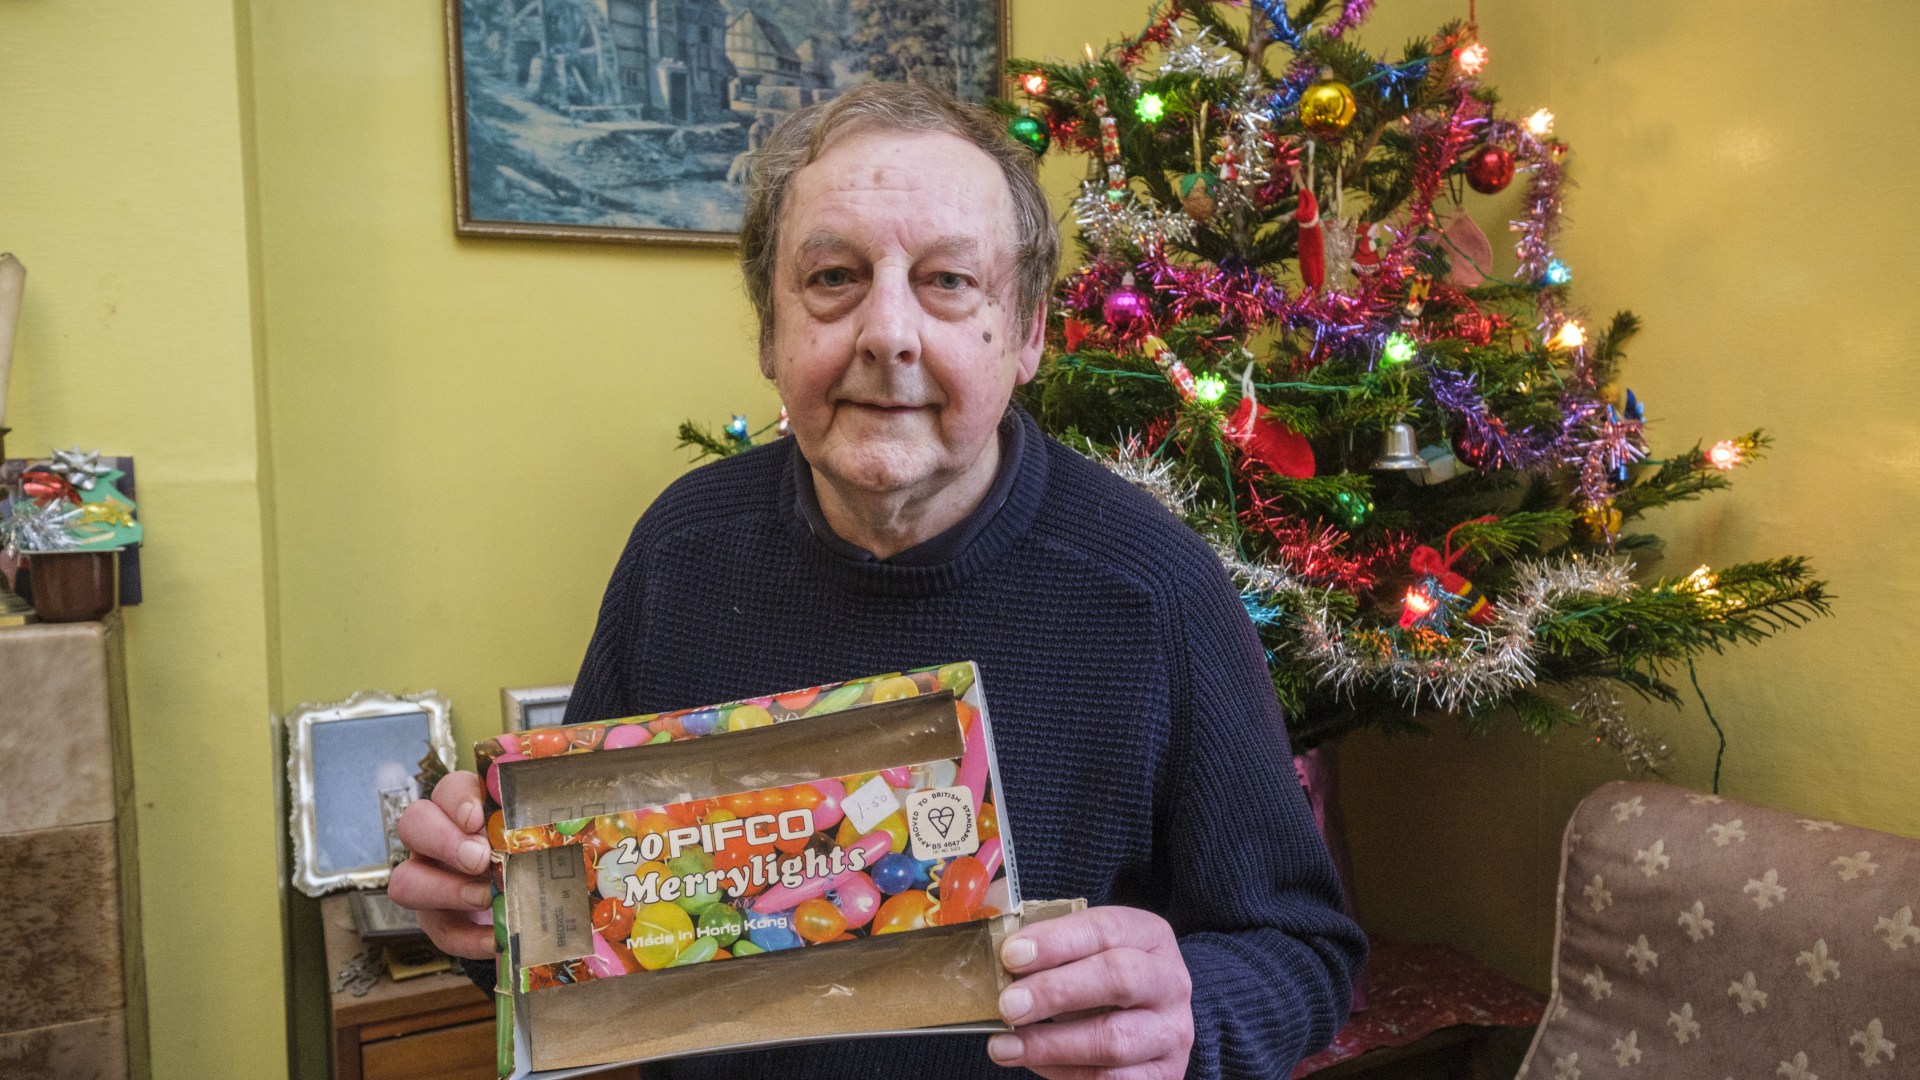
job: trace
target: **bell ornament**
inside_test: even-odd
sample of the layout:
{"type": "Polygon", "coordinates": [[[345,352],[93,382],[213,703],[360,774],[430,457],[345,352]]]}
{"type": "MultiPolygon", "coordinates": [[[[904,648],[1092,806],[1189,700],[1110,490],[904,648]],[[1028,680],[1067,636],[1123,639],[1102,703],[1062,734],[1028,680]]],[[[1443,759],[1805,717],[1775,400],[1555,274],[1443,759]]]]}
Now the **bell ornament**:
{"type": "Polygon", "coordinates": [[[1374,470],[1425,471],[1428,462],[1418,454],[1416,435],[1412,426],[1404,422],[1396,422],[1389,427],[1386,433],[1382,454],[1371,465],[1374,470]]]}

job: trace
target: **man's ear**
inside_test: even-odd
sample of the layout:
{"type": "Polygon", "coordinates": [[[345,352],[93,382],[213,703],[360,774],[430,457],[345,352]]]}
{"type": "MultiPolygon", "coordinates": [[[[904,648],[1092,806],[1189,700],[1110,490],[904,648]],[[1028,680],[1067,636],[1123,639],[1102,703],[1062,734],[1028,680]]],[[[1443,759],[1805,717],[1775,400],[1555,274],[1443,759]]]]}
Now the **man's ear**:
{"type": "Polygon", "coordinates": [[[774,377],[774,369],[772,341],[770,334],[762,334],[758,355],[758,364],[763,377],[771,381],[774,377]]]}
{"type": "Polygon", "coordinates": [[[1024,385],[1033,379],[1044,351],[1047,314],[1047,308],[1044,300],[1038,307],[1034,315],[1025,340],[1019,348],[1016,385],[1024,385]]]}

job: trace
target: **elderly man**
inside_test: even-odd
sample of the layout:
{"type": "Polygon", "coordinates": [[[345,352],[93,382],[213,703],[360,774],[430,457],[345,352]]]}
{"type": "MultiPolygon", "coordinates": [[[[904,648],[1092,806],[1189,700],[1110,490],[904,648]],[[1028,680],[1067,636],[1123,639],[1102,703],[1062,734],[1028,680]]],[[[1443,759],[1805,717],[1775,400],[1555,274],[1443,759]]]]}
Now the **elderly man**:
{"type": "MultiPolygon", "coordinates": [[[[999,1001],[1014,1034],[853,1041],[687,1060],[658,1067],[666,1077],[990,1077],[1013,1065],[1050,1077],[1282,1077],[1341,1024],[1365,941],[1340,909],[1338,887],[1290,766],[1288,742],[1253,628],[1211,551],[1149,498],[1045,436],[1010,397],[1037,370],[1058,240],[1031,158],[988,113],[921,87],[873,84],[793,115],[772,135],[755,162],[740,259],[760,324],[760,363],[790,412],[793,438],[697,469],[672,485],[642,516],[613,574],[567,715],[572,723],[684,707],[957,659],[979,660],[994,712],[1006,827],[1018,841],[1023,892],[1036,897],[1087,897],[1091,909],[1010,936],[1002,960],[1018,977],[999,1001]]],[[[413,857],[394,872],[391,891],[452,954],[488,957],[492,935],[472,919],[487,903],[479,783],[462,772],[401,820],[413,857]]]]}

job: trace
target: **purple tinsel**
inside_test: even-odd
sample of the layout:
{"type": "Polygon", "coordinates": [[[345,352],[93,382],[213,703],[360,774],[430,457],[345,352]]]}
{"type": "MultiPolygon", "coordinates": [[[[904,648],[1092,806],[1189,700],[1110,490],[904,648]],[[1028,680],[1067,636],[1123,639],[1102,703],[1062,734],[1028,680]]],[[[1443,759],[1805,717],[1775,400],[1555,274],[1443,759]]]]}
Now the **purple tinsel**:
{"type": "Polygon", "coordinates": [[[1462,426],[1461,449],[1471,463],[1482,469],[1510,468],[1524,471],[1542,469],[1563,458],[1577,428],[1594,411],[1595,405],[1567,394],[1563,399],[1562,421],[1558,430],[1541,430],[1530,426],[1517,432],[1509,431],[1500,417],[1496,416],[1476,388],[1476,375],[1438,368],[1429,375],[1436,403],[1460,419],[1462,426]]]}
{"type": "Polygon", "coordinates": [[[1349,30],[1357,26],[1368,18],[1376,0],[1347,0],[1340,16],[1323,31],[1328,38],[1336,40],[1349,30]]]}
{"type": "Polygon", "coordinates": [[[1579,468],[1578,492],[1587,505],[1602,505],[1622,484],[1618,477],[1630,464],[1645,459],[1648,454],[1641,421],[1623,418],[1610,406],[1603,408],[1589,404],[1585,428],[1571,443],[1566,462],[1579,468]]]}
{"type": "MultiPolygon", "coordinates": [[[[1528,174],[1523,216],[1510,224],[1520,236],[1515,249],[1520,261],[1515,277],[1523,281],[1543,281],[1554,255],[1553,246],[1561,224],[1562,192],[1566,182],[1555,145],[1536,137],[1523,126],[1510,120],[1494,120],[1487,125],[1486,138],[1488,142],[1510,147],[1518,163],[1528,174]]],[[[1539,295],[1540,315],[1545,322],[1557,313],[1554,294],[1544,289],[1539,295]]]]}
{"type": "Polygon", "coordinates": [[[1170,262],[1164,255],[1156,254],[1145,257],[1135,270],[1165,302],[1170,322],[1180,322],[1197,315],[1210,315],[1219,319],[1222,329],[1230,332],[1256,329],[1285,312],[1289,303],[1284,289],[1255,267],[1200,265],[1170,262]]]}

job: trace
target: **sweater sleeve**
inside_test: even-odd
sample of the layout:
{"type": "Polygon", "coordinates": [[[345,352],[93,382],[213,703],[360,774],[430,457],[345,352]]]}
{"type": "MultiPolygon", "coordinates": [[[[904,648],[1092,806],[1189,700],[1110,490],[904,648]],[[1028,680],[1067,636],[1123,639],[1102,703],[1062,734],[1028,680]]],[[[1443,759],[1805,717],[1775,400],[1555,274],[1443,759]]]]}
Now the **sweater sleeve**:
{"type": "Polygon", "coordinates": [[[1324,1048],[1348,1017],[1352,984],[1367,952],[1364,933],[1345,915],[1337,876],[1292,767],[1292,753],[1258,638],[1224,576],[1181,594],[1181,674],[1176,689],[1174,776],[1165,845],[1173,925],[1192,978],[1195,1033],[1188,1076],[1238,1078],[1285,1076],[1299,1059],[1324,1048]]]}

